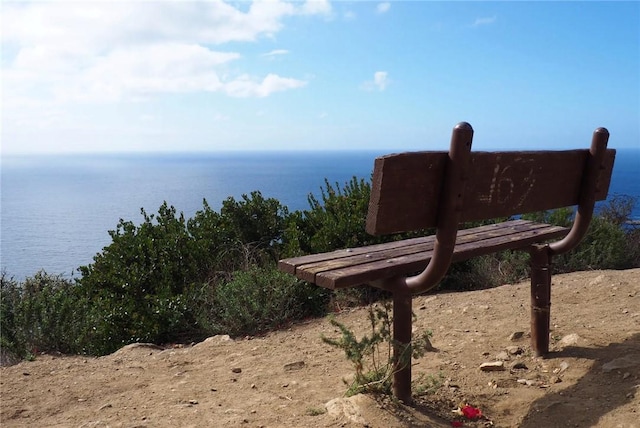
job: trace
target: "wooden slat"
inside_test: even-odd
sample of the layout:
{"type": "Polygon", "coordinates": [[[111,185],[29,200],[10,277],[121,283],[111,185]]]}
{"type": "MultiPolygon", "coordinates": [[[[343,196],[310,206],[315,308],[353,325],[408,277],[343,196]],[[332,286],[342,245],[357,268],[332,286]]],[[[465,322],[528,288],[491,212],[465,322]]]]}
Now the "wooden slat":
{"type": "MultiPolygon", "coordinates": [[[[349,250],[343,250],[282,260],[279,264],[280,269],[305,280],[327,288],[342,288],[366,283],[379,279],[408,274],[425,268],[432,255],[434,236],[429,236],[384,244],[380,244],[349,250]]],[[[557,238],[566,234],[569,229],[521,220],[507,222],[459,231],[454,256],[456,261],[501,250],[521,248],[536,242],[557,238]]]]}
{"type": "MultiPolygon", "coordinates": [[[[332,252],[314,254],[280,260],[278,266],[279,270],[291,274],[296,274],[298,269],[302,266],[311,266],[314,264],[319,264],[334,263],[334,261],[355,257],[369,255],[380,251],[387,252],[397,248],[403,249],[415,245],[427,245],[435,240],[435,236],[420,237],[380,244],[376,244],[357,248],[337,250],[332,252]]],[[[496,231],[504,227],[509,227],[516,228],[520,226],[526,227],[530,222],[523,220],[513,220],[513,221],[482,226],[470,229],[466,229],[458,231],[458,243],[462,238],[471,233],[483,231],[496,231]]],[[[314,282],[311,278],[310,282],[314,282]]]]}
{"type": "MultiPolygon", "coordinates": [[[[461,221],[467,221],[501,217],[574,205],[578,203],[579,192],[589,150],[572,150],[566,151],[508,152],[472,152],[467,177],[461,216],[461,221]]],[[[448,155],[444,152],[417,152],[384,156],[375,160],[371,197],[367,222],[367,232],[377,235],[424,229],[436,226],[437,209],[448,155]]],[[[604,200],[608,192],[616,150],[608,149],[598,185],[596,200],[604,200]]]]}

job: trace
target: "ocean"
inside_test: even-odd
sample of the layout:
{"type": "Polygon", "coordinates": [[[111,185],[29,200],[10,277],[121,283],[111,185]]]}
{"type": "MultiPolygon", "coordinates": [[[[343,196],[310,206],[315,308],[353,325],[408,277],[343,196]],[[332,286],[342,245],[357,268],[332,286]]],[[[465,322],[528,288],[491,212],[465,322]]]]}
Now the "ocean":
{"type": "MultiPolygon", "coordinates": [[[[291,211],[308,209],[308,194],[319,196],[325,179],[342,186],[354,176],[369,180],[375,157],[385,152],[349,152],[264,152],[185,154],[70,155],[3,156],[1,166],[0,270],[20,281],[40,270],[69,277],[77,275],[77,267],[91,263],[94,255],[111,242],[108,231],[115,229],[120,218],[139,224],[142,220],[140,208],[155,214],[164,200],[189,218],[202,207],[203,198],[217,211],[228,196],[238,198],[257,189],[266,197],[276,198],[291,211]]],[[[639,198],[632,217],[640,221],[640,150],[620,149],[617,155],[609,195],[624,194],[639,198]]]]}

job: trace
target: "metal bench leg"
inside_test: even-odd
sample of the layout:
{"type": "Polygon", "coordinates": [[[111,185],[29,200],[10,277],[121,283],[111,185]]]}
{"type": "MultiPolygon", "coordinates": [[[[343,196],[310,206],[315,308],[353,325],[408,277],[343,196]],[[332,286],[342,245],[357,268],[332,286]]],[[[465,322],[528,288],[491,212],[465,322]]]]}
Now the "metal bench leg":
{"type": "Polygon", "coordinates": [[[530,251],[531,263],[531,344],[535,356],[543,356],[549,352],[550,316],[551,278],[551,256],[548,245],[533,245],[530,251]]]}
{"type": "Polygon", "coordinates": [[[393,295],[393,337],[395,342],[394,347],[394,367],[393,390],[395,397],[407,404],[411,403],[411,353],[412,317],[412,294],[403,292],[395,292],[393,295]]]}

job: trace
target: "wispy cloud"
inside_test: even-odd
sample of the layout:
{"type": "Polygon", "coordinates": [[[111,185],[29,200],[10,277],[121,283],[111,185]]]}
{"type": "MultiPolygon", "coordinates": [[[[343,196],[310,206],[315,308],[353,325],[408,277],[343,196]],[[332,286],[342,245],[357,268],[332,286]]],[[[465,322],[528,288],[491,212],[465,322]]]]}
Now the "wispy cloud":
{"type": "Polygon", "coordinates": [[[384,3],[379,3],[376,7],[376,13],[381,14],[383,14],[389,11],[391,7],[391,4],[388,2],[382,2],[384,3]]]}
{"type": "Polygon", "coordinates": [[[497,18],[496,16],[491,16],[493,17],[484,17],[476,18],[476,19],[472,25],[472,27],[477,27],[481,26],[494,24],[496,22],[497,18]]]}
{"type": "Polygon", "coordinates": [[[378,71],[374,73],[373,80],[368,81],[364,82],[361,86],[362,89],[368,91],[375,91],[373,90],[383,91],[386,89],[390,82],[387,71],[378,71]]]}
{"type": "Polygon", "coordinates": [[[273,57],[278,56],[285,55],[289,53],[289,51],[284,49],[276,49],[278,50],[273,50],[269,52],[265,53],[260,56],[264,57],[273,57]]]}

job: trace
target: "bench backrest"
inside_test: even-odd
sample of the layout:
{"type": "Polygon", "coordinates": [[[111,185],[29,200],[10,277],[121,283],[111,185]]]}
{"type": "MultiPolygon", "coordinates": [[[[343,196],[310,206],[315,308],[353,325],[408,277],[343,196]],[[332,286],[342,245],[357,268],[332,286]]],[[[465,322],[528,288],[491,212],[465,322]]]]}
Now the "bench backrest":
{"type": "MultiPolygon", "coordinates": [[[[579,204],[591,155],[590,150],[545,151],[470,152],[465,160],[463,176],[464,190],[461,206],[456,208],[460,222],[489,219],[570,206],[579,204]]],[[[438,226],[439,206],[448,191],[445,182],[447,168],[451,168],[450,152],[416,152],[388,155],[375,159],[372,190],[367,221],[367,232],[376,235],[418,230],[438,226]]],[[[615,156],[615,150],[607,149],[600,165],[595,187],[595,200],[604,200],[608,192],[615,156]]],[[[469,136],[468,151],[471,144],[469,136]]],[[[452,137],[452,152],[454,142],[452,137]]]]}

